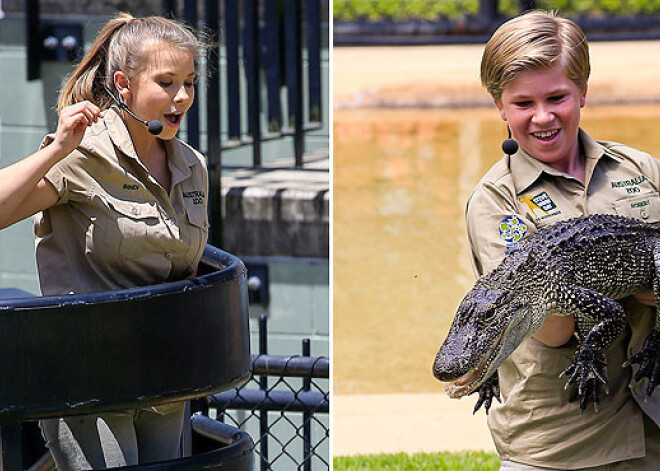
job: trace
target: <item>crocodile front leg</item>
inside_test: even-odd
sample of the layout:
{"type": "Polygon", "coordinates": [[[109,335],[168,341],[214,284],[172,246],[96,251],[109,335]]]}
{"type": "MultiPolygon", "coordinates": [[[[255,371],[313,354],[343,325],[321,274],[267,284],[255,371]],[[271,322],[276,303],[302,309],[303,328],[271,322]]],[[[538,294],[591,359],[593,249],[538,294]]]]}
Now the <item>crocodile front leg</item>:
{"type": "Polygon", "coordinates": [[[646,392],[647,396],[651,396],[660,382],[660,331],[657,327],[651,331],[647,337],[641,350],[623,363],[623,368],[635,364],[639,364],[639,369],[636,373],[633,379],[633,383],[639,383],[644,377],[649,379],[646,392]]]}
{"type": "Polygon", "coordinates": [[[487,415],[491,406],[493,398],[497,399],[498,402],[501,402],[500,396],[499,379],[498,373],[496,370],[495,373],[485,381],[476,389],[470,394],[478,393],[478,398],[473,410],[473,414],[475,414],[483,404],[484,408],[487,415]]]}
{"type": "Polygon", "coordinates": [[[594,402],[594,410],[598,410],[601,388],[608,394],[605,351],[625,328],[625,318],[623,309],[619,303],[595,291],[577,287],[570,287],[567,301],[562,299],[566,313],[575,313],[576,325],[579,333],[584,339],[577,351],[569,367],[561,373],[560,377],[565,376],[569,377],[565,388],[575,385],[570,400],[579,400],[581,414],[585,410],[590,400],[594,402]],[[585,331],[587,336],[582,336],[585,331]]]}
{"type": "Polygon", "coordinates": [[[656,301],[656,320],[655,327],[648,335],[641,350],[623,363],[623,368],[635,364],[639,364],[639,369],[636,373],[633,379],[633,383],[638,383],[644,378],[648,378],[648,384],[646,392],[647,397],[652,395],[655,389],[660,383],[660,304],[657,303],[660,299],[660,241],[656,241],[653,247],[653,257],[655,270],[653,284],[653,289],[656,301]]]}
{"type": "Polygon", "coordinates": [[[602,352],[595,352],[582,344],[576,353],[572,362],[567,369],[560,374],[560,377],[570,375],[565,387],[567,390],[574,382],[575,384],[568,402],[580,401],[580,413],[583,413],[586,409],[590,400],[594,402],[594,409],[597,413],[600,400],[600,387],[601,385],[606,395],[609,391],[607,384],[608,381],[606,368],[607,364],[605,356],[602,352]]]}

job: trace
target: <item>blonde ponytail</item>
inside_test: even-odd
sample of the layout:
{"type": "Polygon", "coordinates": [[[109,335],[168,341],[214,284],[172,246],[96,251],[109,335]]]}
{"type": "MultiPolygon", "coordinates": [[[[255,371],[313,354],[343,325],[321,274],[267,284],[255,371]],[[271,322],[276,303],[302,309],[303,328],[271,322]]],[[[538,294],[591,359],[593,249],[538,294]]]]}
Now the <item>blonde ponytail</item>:
{"type": "Polygon", "coordinates": [[[108,108],[112,103],[111,98],[102,92],[102,85],[106,72],[106,64],[109,47],[112,38],[116,31],[133,20],[132,15],[125,13],[121,13],[108,22],[100,31],[90,48],[65,84],[59,95],[58,102],[58,111],[67,106],[81,101],[88,100],[103,109],[108,108]]]}

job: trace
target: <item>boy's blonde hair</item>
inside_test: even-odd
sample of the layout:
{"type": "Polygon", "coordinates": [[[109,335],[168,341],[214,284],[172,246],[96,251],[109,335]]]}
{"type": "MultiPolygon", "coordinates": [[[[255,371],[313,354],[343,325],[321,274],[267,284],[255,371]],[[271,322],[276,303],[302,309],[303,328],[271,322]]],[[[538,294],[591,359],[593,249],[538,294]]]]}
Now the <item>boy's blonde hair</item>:
{"type": "Polygon", "coordinates": [[[499,27],[486,44],[481,63],[481,82],[494,99],[500,102],[503,89],[522,72],[550,67],[560,63],[567,77],[575,83],[581,91],[586,90],[590,69],[588,43],[583,31],[573,21],[560,17],[554,12],[535,10],[509,20],[499,27]]]}

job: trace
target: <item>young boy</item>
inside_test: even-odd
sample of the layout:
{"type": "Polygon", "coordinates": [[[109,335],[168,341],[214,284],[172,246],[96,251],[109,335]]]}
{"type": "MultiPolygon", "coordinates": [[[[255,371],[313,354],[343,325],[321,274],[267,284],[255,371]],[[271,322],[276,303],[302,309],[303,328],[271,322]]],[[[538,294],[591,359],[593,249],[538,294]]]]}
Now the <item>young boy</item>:
{"type": "MultiPolygon", "coordinates": [[[[478,184],[467,205],[467,225],[475,272],[480,275],[496,267],[508,252],[516,250],[520,235],[527,236],[542,227],[567,218],[597,213],[626,215],[654,223],[660,222],[660,162],[644,153],[617,143],[595,141],[580,128],[580,113],[585,104],[590,70],[588,43],[581,29],[571,21],[546,12],[533,11],[506,22],[493,35],[485,47],[481,65],[481,79],[519,146],[518,150],[497,162],[478,184]],[[501,228],[516,225],[512,232],[501,228]]],[[[602,394],[598,413],[591,406],[580,416],[578,403],[569,402],[571,388],[565,390],[566,379],[558,375],[569,366],[577,345],[574,317],[550,316],[534,337],[525,340],[499,369],[502,404],[495,404],[488,417],[488,423],[501,460],[501,470],[581,469],[598,470],[656,470],[660,461],[660,404],[657,393],[644,404],[646,381],[630,388],[631,370],[620,366],[628,357],[639,350],[655,319],[653,295],[649,294],[621,300],[630,325],[606,353],[609,395],[602,394]]]]}

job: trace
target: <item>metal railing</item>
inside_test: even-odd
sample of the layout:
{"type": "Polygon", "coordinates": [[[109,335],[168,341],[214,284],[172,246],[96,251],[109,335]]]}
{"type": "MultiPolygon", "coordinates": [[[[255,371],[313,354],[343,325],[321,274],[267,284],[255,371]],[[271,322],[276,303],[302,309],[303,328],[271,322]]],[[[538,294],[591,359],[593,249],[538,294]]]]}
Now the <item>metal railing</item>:
{"type": "MultiPolygon", "coordinates": [[[[202,18],[198,16],[196,0],[184,0],[182,11],[177,0],[163,0],[163,9],[166,14],[177,17],[193,25],[202,25],[216,43],[207,56],[209,70],[213,71],[207,87],[206,117],[208,124],[208,142],[209,164],[219,160],[221,151],[243,145],[252,145],[253,166],[262,165],[261,142],[286,136],[294,136],[295,167],[303,167],[304,131],[321,128],[321,25],[320,0],[285,0],[283,10],[279,6],[279,2],[251,0],[206,1],[202,18]],[[225,76],[226,104],[220,101],[221,74],[225,76]],[[221,139],[221,117],[224,113],[227,117],[225,141],[221,139]],[[261,80],[266,84],[266,108],[261,101],[261,80]],[[241,103],[241,75],[246,89],[246,103],[241,103]],[[226,60],[224,68],[220,63],[221,44],[226,60]],[[247,113],[247,129],[242,123],[243,112],[247,113]],[[220,19],[220,4],[224,4],[223,15],[220,19]],[[307,114],[303,111],[307,96],[307,114]],[[285,89],[286,103],[281,98],[285,89]],[[268,124],[263,130],[262,119],[268,124]]],[[[196,108],[188,112],[188,140],[194,148],[200,145],[199,118],[196,108]]]]}
{"type": "MultiPolygon", "coordinates": [[[[221,182],[222,170],[222,151],[242,146],[251,146],[253,167],[262,166],[262,142],[280,138],[292,136],[295,168],[302,168],[305,149],[304,133],[322,128],[321,63],[321,0],[284,0],[282,9],[281,2],[252,0],[205,0],[203,16],[198,15],[196,0],[183,0],[182,10],[177,0],[163,0],[163,13],[203,28],[214,41],[206,56],[207,75],[205,109],[207,129],[205,146],[209,173],[209,213],[211,217],[210,242],[222,246],[221,182]],[[266,103],[262,103],[262,82],[265,82],[266,103]],[[226,125],[221,122],[222,116],[226,116],[226,125]],[[220,57],[225,57],[225,65],[221,64],[220,57]]],[[[201,111],[197,103],[187,114],[187,140],[194,148],[200,148],[202,136],[199,124],[201,111]]]]}
{"type": "Polygon", "coordinates": [[[324,357],[311,357],[309,339],[304,339],[302,356],[290,356],[268,355],[266,343],[266,318],[262,316],[259,322],[260,354],[253,356],[253,377],[240,388],[213,395],[206,399],[208,406],[216,410],[218,419],[250,432],[255,442],[255,462],[260,470],[289,470],[294,469],[307,471],[329,468],[329,425],[317,416],[329,414],[329,391],[319,382],[329,378],[329,359],[324,357]]]}

